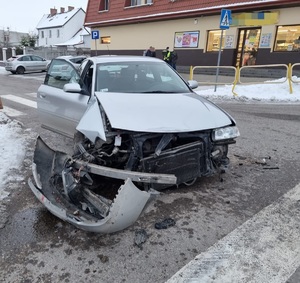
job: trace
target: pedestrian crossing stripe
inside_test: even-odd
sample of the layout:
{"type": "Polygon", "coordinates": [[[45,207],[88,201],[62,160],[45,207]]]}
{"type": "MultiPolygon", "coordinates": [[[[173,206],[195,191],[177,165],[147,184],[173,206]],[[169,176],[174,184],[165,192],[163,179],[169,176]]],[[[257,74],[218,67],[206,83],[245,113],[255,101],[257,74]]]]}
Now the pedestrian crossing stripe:
{"type": "Polygon", "coordinates": [[[8,116],[11,117],[16,117],[26,115],[26,113],[22,112],[12,108],[8,107],[4,105],[3,109],[0,110],[0,112],[2,112],[8,116]]]}
{"type": "MultiPolygon", "coordinates": [[[[34,101],[27,99],[22,98],[14,95],[9,94],[7,95],[2,95],[1,97],[2,99],[6,99],[11,101],[25,105],[36,109],[37,107],[37,103],[34,101]]],[[[5,103],[3,103],[4,105],[5,107],[5,103]]]]}

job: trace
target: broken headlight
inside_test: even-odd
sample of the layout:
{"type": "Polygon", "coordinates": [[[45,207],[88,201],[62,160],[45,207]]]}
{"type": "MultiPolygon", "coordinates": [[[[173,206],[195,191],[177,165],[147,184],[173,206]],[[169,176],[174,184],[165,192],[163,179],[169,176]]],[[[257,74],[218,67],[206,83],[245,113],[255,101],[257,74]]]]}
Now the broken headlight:
{"type": "Polygon", "coordinates": [[[238,137],[240,134],[238,128],[235,126],[230,126],[228,127],[220,128],[213,130],[212,136],[212,140],[215,141],[217,141],[231,139],[238,137]]]}

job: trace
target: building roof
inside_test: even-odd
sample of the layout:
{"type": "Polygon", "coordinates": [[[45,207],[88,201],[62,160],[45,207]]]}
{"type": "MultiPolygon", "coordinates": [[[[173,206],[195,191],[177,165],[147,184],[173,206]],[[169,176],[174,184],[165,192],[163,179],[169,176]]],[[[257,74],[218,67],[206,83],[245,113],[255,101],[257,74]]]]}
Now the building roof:
{"type": "Polygon", "coordinates": [[[88,28],[82,28],[70,39],[65,42],[56,44],[53,45],[58,46],[73,46],[83,44],[84,42],[83,36],[91,35],[90,34],[90,29],[88,28]]]}
{"type": "Polygon", "coordinates": [[[282,8],[300,6],[300,0],[212,0],[208,1],[190,0],[153,0],[152,4],[141,5],[132,7],[133,6],[124,7],[124,3],[129,1],[119,0],[110,1],[109,11],[99,11],[99,0],[89,0],[85,20],[85,25],[91,27],[108,26],[133,23],[157,21],[209,15],[220,14],[221,9],[227,9],[233,12],[244,12],[256,10],[261,10],[277,8],[282,8]]]}
{"type": "Polygon", "coordinates": [[[36,28],[37,29],[43,29],[57,27],[61,27],[65,25],[74,15],[78,13],[79,10],[82,10],[83,12],[82,8],[77,8],[70,11],[68,11],[61,13],[57,13],[53,15],[49,14],[45,14],[39,22],[36,28]]]}

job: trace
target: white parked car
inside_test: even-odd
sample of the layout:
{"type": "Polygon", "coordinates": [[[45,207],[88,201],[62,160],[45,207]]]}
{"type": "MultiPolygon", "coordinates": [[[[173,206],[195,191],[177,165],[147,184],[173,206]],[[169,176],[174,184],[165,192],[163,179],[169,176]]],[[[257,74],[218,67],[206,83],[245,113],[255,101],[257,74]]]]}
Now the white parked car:
{"type": "Polygon", "coordinates": [[[25,54],[27,55],[21,55],[13,56],[6,61],[5,63],[5,67],[6,71],[10,71],[13,74],[23,74],[26,72],[38,72],[46,71],[48,65],[50,61],[43,58],[39,56],[35,55],[25,54]]]}
{"type": "Polygon", "coordinates": [[[84,55],[75,55],[77,56],[70,55],[66,55],[64,56],[60,56],[56,58],[59,59],[65,59],[67,61],[72,63],[75,67],[79,67],[83,61],[88,57],[84,55]]]}
{"type": "MultiPolygon", "coordinates": [[[[81,65],[81,63],[88,57],[84,55],[79,55],[75,56],[71,55],[62,55],[64,56],[59,56],[54,59],[65,59],[66,62],[70,62],[71,64],[77,68],[81,65]]],[[[50,61],[47,67],[47,70],[50,66],[51,61],[50,61]]],[[[69,67],[66,64],[65,68],[69,67]]]]}
{"type": "Polygon", "coordinates": [[[74,156],[52,150],[39,137],[35,148],[33,172],[35,183],[30,179],[29,184],[35,195],[53,214],[81,229],[100,233],[114,232],[125,228],[132,224],[139,216],[153,192],[168,187],[176,187],[180,185],[191,185],[197,178],[215,174],[228,164],[228,146],[234,143],[239,134],[235,121],[231,116],[214,104],[191,90],[199,85],[196,81],[186,81],[168,64],[157,58],[141,56],[101,56],[87,58],[78,70],[64,59],[53,59],[44,81],[37,93],[37,107],[42,126],[55,132],[74,138],[74,156]],[[69,72],[59,73],[60,65],[69,64],[69,72]]]}

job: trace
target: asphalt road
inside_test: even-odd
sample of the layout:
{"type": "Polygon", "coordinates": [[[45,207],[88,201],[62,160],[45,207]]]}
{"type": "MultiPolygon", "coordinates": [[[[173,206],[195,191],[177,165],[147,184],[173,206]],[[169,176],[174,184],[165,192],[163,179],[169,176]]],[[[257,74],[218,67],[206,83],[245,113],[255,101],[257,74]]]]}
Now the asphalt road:
{"type": "MultiPolygon", "coordinates": [[[[72,141],[41,129],[39,125],[36,109],[7,99],[3,99],[4,106],[18,111],[23,114],[12,117],[23,123],[29,146],[23,168],[20,168],[20,180],[13,181],[6,187],[12,194],[1,204],[8,221],[0,231],[1,256],[0,261],[0,282],[101,282],[105,283],[116,282],[165,282],[198,255],[206,253],[210,248],[235,231],[249,220],[259,218],[259,213],[269,205],[280,202],[280,198],[295,187],[300,181],[300,150],[299,145],[300,104],[274,104],[241,102],[217,103],[236,119],[241,134],[236,144],[230,147],[231,164],[225,174],[201,179],[189,187],[180,187],[164,191],[152,202],[134,225],[123,231],[114,234],[102,235],[81,231],[51,215],[38,201],[28,187],[27,180],[31,173],[30,162],[36,137],[39,133],[50,146],[60,150],[69,150],[72,141]],[[155,223],[168,217],[175,219],[176,225],[162,231],[154,228],[155,223]],[[135,232],[143,228],[149,237],[139,248],[135,243],[135,232]]],[[[43,78],[43,74],[36,73],[19,76],[7,75],[0,75],[0,95],[4,97],[9,94],[35,102],[35,93],[43,78]]],[[[300,282],[300,272],[296,263],[296,268],[285,277],[289,283],[300,282]]],[[[199,277],[196,282],[218,282],[199,277]]],[[[260,282],[258,281],[239,281],[235,278],[229,278],[230,282],[260,282]]],[[[255,242],[255,238],[250,238],[250,242],[255,242]]],[[[299,228],[296,233],[300,234],[299,228]]]]}

